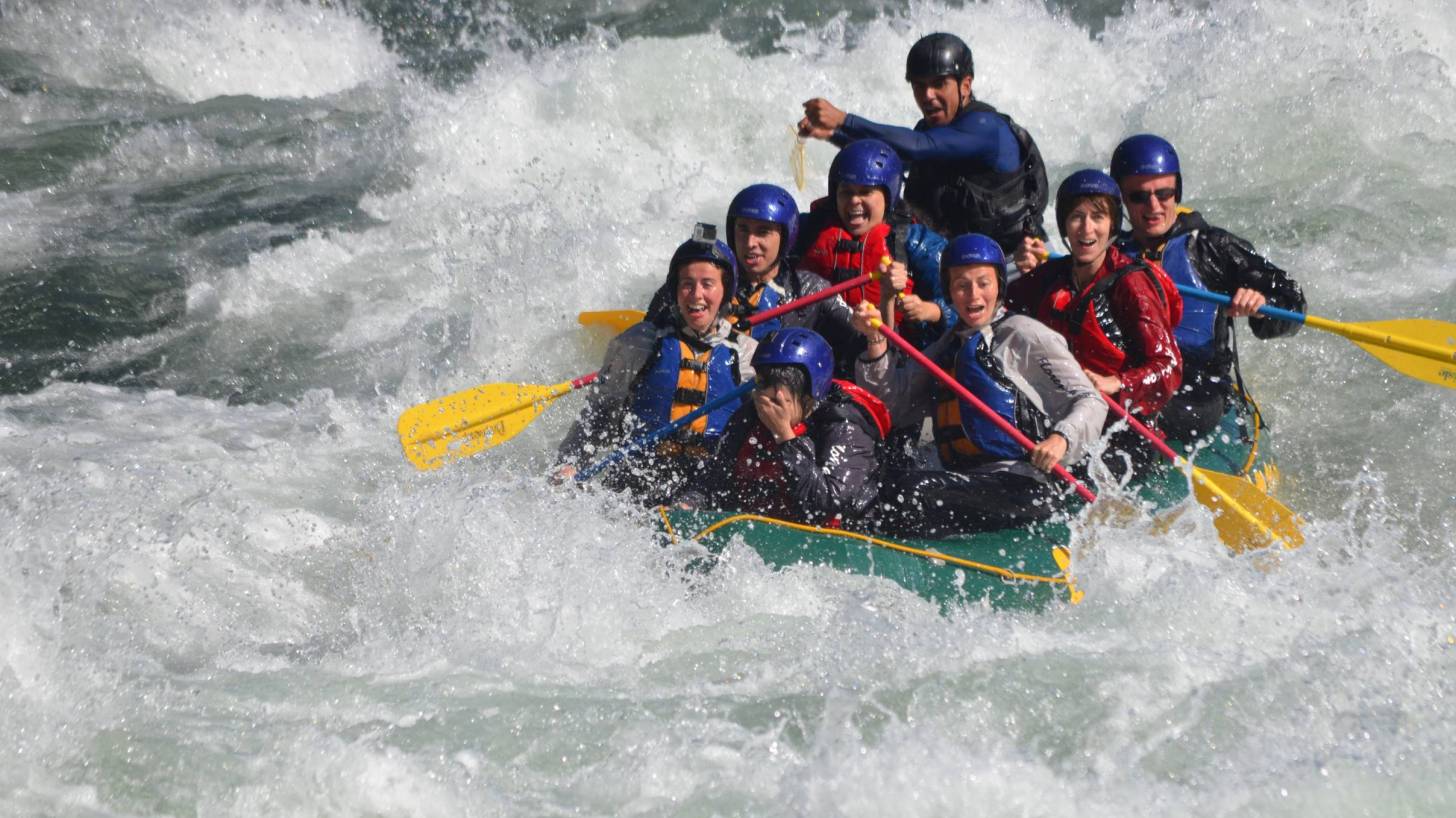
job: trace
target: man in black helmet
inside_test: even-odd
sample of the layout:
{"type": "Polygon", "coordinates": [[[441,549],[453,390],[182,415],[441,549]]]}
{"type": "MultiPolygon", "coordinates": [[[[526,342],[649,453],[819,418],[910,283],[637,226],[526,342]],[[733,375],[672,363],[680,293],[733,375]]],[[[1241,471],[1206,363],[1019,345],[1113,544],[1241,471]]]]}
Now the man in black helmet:
{"type": "Polygon", "coordinates": [[[973,57],[968,46],[954,34],[936,33],[921,38],[910,48],[905,71],[923,118],[912,129],[876,123],[845,112],[821,97],[804,102],[805,117],[799,122],[799,133],[842,145],[871,137],[889,143],[910,166],[904,197],[920,221],[946,237],[976,232],[993,237],[1024,272],[1036,265],[1045,254],[1042,214],[1048,199],[1047,177],[1039,151],[1029,134],[1006,115],[973,97],[973,57]]]}

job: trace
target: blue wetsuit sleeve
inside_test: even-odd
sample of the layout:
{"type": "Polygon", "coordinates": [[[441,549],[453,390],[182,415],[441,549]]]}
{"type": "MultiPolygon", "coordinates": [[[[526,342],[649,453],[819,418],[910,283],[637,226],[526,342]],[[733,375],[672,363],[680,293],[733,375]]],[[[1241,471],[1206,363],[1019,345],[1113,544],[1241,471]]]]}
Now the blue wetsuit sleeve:
{"type": "Polygon", "coordinates": [[[1020,164],[1019,146],[1009,127],[999,115],[981,111],[964,114],[946,125],[922,130],[882,124],[849,113],[831,141],[840,144],[870,138],[886,141],[905,161],[940,160],[974,160],[997,172],[1013,172],[1020,164]]]}
{"type": "Polygon", "coordinates": [[[946,293],[942,292],[940,280],[940,257],[948,242],[945,238],[923,225],[917,224],[911,227],[906,236],[907,265],[915,279],[918,290],[923,293],[922,297],[932,300],[942,309],[941,327],[931,330],[929,337],[933,338],[952,328],[957,320],[946,293]]]}

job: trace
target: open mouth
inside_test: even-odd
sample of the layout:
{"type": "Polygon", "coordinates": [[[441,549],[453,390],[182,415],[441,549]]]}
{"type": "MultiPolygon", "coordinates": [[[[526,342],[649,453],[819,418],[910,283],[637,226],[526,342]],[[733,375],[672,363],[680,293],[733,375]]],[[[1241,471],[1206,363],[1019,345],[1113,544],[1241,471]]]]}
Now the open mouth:
{"type": "Polygon", "coordinates": [[[847,226],[852,228],[862,226],[869,222],[869,213],[867,208],[862,205],[855,204],[849,207],[846,212],[845,219],[847,226]]]}

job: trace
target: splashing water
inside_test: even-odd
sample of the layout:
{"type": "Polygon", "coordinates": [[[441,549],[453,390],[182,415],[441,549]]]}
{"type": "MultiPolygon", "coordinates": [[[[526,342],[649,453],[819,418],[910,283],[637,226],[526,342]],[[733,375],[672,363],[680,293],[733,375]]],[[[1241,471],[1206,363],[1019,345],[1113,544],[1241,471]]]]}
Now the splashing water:
{"type": "MultiPolygon", "coordinates": [[[[1082,2],[765,4],[761,5],[447,2],[0,2],[0,509],[0,792],[5,815],[505,815],[578,814],[927,815],[1449,815],[1456,800],[1444,763],[1456,738],[1456,615],[1450,592],[1456,524],[1456,404],[1449,390],[1401,378],[1345,341],[1309,330],[1276,343],[1240,338],[1244,375],[1274,426],[1287,503],[1308,518],[1307,545],[1268,567],[1226,554],[1205,515],[1188,512],[1165,530],[1137,513],[1109,520],[1073,543],[1085,602],[1036,614],[937,608],[887,582],[806,567],[776,573],[739,547],[709,574],[686,570],[694,555],[656,545],[648,517],[601,493],[552,489],[540,478],[578,403],[566,396],[506,446],[424,475],[400,458],[393,422],[406,407],[483,381],[556,382],[597,368],[603,339],[576,326],[577,311],[642,307],[694,221],[718,223],[733,191],[762,180],[786,185],[781,124],[811,95],[877,121],[914,122],[902,57],[921,33],[956,30],[976,49],[976,92],[1035,134],[1055,183],[1071,168],[1102,164],[1124,134],[1156,130],[1179,145],[1190,203],[1294,272],[1317,314],[1348,321],[1456,315],[1453,44],[1444,4],[1289,0],[1245,6],[1082,2]]],[[[801,154],[823,169],[834,148],[814,141],[801,154]]]]}

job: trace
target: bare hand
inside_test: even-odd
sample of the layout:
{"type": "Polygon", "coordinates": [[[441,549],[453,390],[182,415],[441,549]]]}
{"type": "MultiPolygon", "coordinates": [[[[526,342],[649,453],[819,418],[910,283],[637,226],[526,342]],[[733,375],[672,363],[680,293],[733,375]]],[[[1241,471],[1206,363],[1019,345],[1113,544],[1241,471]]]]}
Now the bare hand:
{"type": "Polygon", "coordinates": [[[1029,272],[1049,257],[1049,253],[1044,242],[1040,239],[1030,236],[1026,236],[1013,255],[1013,260],[1019,271],[1023,274],[1029,272]]]}
{"type": "Polygon", "coordinates": [[[861,301],[856,307],[851,322],[854,329],[867,337],[872,354],[879,354],[873,351],[878,347],[882,351],[888,342],[878,328],[871,323],[882,319],[882,315],[877,306],[872,304],[868,301],[861,301]]]}
{"type": "Polygon", "coordinates": [[[943,314],[940,306],[933,301],[929,301],[912,294],[900,296],[898,300],[901,308],[907,318],[914,320],[935,323],[941,321],[943,314]]]}
{"type": "Polygon", "coordinates": [[[753,400],[759,419],[774,437],[777,442],[781,443],[796,437],[793,428],[804,419],[802,409],[797,399],[787,389],[780,385],[768,390],[756,389],[753,393],[753,400]]]}
{"type": "Polygon", "coordinates": [[[895,261],[886,266],[882,264],[880,268],[882,276],[888,275],[891,287],[896,292],[903,292],[908,285],[909,275],[906,265],[902,262],[895,261]]]}
{"type": "Polygon", "coordinates": [[[1108,395],[1114,395],[1122,390],[1123,385],[1119,377],[1115,376],[1107,376],[1098,374],[1084,368],[1084,372],[1097,390],[1102,393],[1108,395]]]}
{"type": "Polygon", "coordinates": [[[824,98],[814,98],[802,104],[806,115],[799,122],[798,131],[801,136],[825,140],[831,137],[838,128],[843,125],[847,115],[824,98]]]}
{"type": "Polygon", "coordinates": [[[575,466],[568,464],[563,464],[554,471],[548,478],[553,485],[560,485],[574,478],[578,472],[575,466]]]}
{"type": "Polygon", "coordinates": [[[1030,460],[1035,467],[1045,472],[1050,472],[1060,462],[1067,452],[1068,442],[1060,433],[1052,433],[1033,448],[1030,453],[1030,460]]]}
{"type": "Polygon", "coordinates": [[[1254,314],[1268,302],[1265,296],[1256,290],[1245,288],[1240,288],[1232,295],[1232,302],[1227,309],[1228,315],[1235,318],[1248,316],[1254,314]]]}

